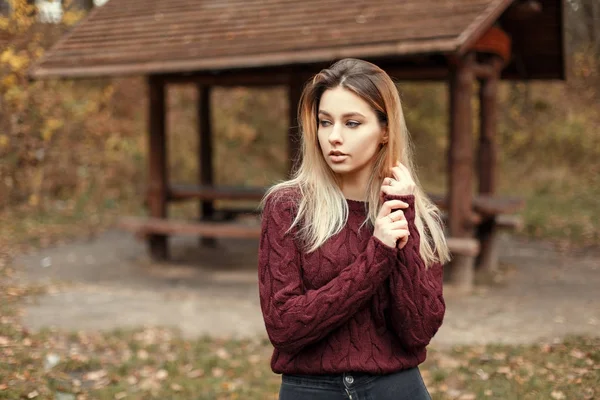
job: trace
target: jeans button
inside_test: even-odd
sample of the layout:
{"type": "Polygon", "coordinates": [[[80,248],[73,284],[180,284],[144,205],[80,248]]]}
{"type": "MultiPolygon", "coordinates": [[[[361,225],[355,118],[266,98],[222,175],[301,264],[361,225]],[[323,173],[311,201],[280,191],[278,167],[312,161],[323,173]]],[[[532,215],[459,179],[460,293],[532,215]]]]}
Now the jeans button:
{"type": "Polygon", "coordinates": [[[354,378],[351,376],[349,375],[345,377],[345,379],[348,384],[352,384],[354,382],[354,378]]]}

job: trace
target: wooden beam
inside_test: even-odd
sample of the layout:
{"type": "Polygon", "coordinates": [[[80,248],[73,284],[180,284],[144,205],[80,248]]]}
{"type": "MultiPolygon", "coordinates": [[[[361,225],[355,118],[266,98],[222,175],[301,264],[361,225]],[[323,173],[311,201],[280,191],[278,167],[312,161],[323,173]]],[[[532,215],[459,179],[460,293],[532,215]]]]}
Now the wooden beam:
{"type": "MultiPolygon", "coordinates": [[[[474,78],[473,65],[475,61],[473,53],[468,53],[452,65],[449,84],[450,110],[450,136],[448,154],[448,223],[449,237],[466,238],[474,236],[470,218],[472,207],[473,195],[472,191],[473,159],[472,126],[471,91],[474,78]]],[[[449,280],[463,290],[468,291],[472,288],[474,267],[472,258],[456,256],[450,266],[449,271],[449,280]]]]}
{"type": "Polygon", "coordinates": [[[288,84],[290,73],[285,71],[281,72],[255,71],[236,71],[234,72],[212,73],[173,74],[164,75],[164,80],[170,84],[186,84],[193,83],[199,86],[217,86],[221,87],[234,86],[278,86],[288,84]]]}
{"type": "MultiPolygon", "coordinates": [[[[212,153],[213,147],[212,137],[211,104],[211,90],[209,86],[197,85],[198,96],[197,111],[198,109],[197,117],[199,138],[198,142],[199,150],[198,148],[199,185],[213,185],[213,157],[212,153]]],[[[214,205],[212,199],[201,199],[199,203],[199,214],[201,220],[212,220],[214,212],[214,205]]],[[[200,238],[200,244],[207,246],[214,246],[216,242],[211,238],[200,238]]]]}
{"type": "Polygon", "coordinates": [[[173,235],[203,236],[213,238],[225,237],[226,238],[256,238],[260,237],[260,225],[256,224],[252,225],[248,224],[225,222],[191,222],[183,220],[169,220],[157,218],[124,217],[119,220],[118,224],[119,228],[126,230],[135,232],[139,236],[153,235],[157,233],[173,235]]]}
{"type": "Polygon", "coordinates": [[[295,74],[290,77],[290,80],[288,86],[288,101],[289,109],[288,111],[290,127],[288,133],[288,153],[289,157],[288,168],[288,175],[290,178],[300,162],[301,152],[301,138],[298,117],[298,108],[304,84],[304,81],[301,74],[295,74]]]}
{"type": "Polygon", "coordinates": [[[449,71],[447,67],[433,67],[429,66],[415,67],[397,67],[392,66],[384,68],[385,70],[394,80],[421,80],[426,81],[431,80],[435,81],[448,79],[449,71]]]}
{"type": "MultiPolygon", "coordinates": [[[[149,125],[149,156],[148,154],[149,166],[148,199],[149,214],[153,217],[159,219],[167,217],[167,184],[168,186],[167,169],[166,132],[165,115],[166,111],[165,102],[165,86],[163,81],[153,76],[148,77],[149,97],[148,121],[149,125]]],[[[148,243],[150,254],[154,259],[161,260],[168,258],[168,247],[167,236],[163,234],[153,234],[148,236],[148,243]]]]}
{"type": "Polygon", "coordinates": [[[456,238],[450,237],[446,239],[449,248],[454,256],[459,255],[471,257],[475,257],[479,252],[479,243],[476,239],[472,238],[456,238]]]}
{"type": "Polygon", "coordinates": [[[474,78],[473,70],[474,56],[471,52],[451,70],[450,89],[450,136],[448,154],[448,183],[449,191],[448,196],[449,230],[451,237],[468,237],[471,233],[471,226],[465,223],[466,217],[471,211],[473,198],[472,189],[473,146],[472,139],[472,124],[471,91],[474,78]]]}
{"type": "Polygon", "coordinates": [[[494,194],[496,187],[496,171],[498,152],[496,141],[497,121],[497,96],[500,72],[503,62],[499,56],[493,56],[490,61],[489,68],[492,72],[491,76],[481,81],[479,93],[480,107],[480,135],[478,157],[479,185],[479,194],[494,194]]]}
{"type": "MultiPolygon", "coordinates": [[[[249,223],[231,222],[191,222],[184,220],[169,220],[157,218],[131,217],[121,217],[116,225],[121,229],[133,232],[138,236],[143,237],[157,233],[173,235],[177,235],[196,236],[201,235],[216,238],[251,238],[258,239],[260,236],[261,228],[259,223],[247,222],[249,223]]],[[[475,239],[463,238],[448,238],[447,242],[451,252],[455,255],[461,255],[472,258],[477,255],[479,248],[479,244],[475,239]]]]}
{"type": "Polygon", "coordinates": [[[537,16],[541,14],[543,10],[543,5],[537,0],[526,0],[517,2],[516,2],[509,7],[506,11],[503,16],[506,19],[513,21],[523,22],[537,16]]]}
{"type": "Polygon", "coordinates": [[[475,77],[478,79],[486,80],[491,78],[495,76],[497,72],[493,66],[488,64],[477,63],[473,65],[474,73],[475,77]]]}
{"type": "MultiPolygon", "coordinates": [[[[493,73],[490,77],[481,81],[479,93],[480,107],[480,130],[478,156],[478,169],[479,181],[478,190],[481,201],[485,204],[486,195],[489,199],[488,203],[493,203],[497,182],[497,161],[498,157],[497,140],[497,94],[503,60],[500,56],[493,56],[489,61],[489,66],[493,73]]],[[[477,227],[477,236],[481,245],[481,251],[476,262],[477,269],[491,276],[498,268],[497,229],[495,215],[505,211],[510,204],[504,204],[504,210],[495,210],[492,204],[488,204],[488,218],[477,227]]],[[[519,207],[523,204],[513,204],[514,207],[519,207]]]]}

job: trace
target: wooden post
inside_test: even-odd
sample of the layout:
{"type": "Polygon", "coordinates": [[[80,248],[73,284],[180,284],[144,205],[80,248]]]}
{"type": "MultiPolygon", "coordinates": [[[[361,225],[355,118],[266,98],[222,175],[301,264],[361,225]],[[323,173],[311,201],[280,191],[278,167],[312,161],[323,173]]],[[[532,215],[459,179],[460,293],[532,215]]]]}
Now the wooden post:
{"type": "MultiPolygon", "coordinates": [[[[211,107],[211,90],[209,86],[197,85],[198,95],[197,113],[199,137],[198,146],[198,151],[199,181],[200,185],[213,185],[213,160],[212,153],[213,145],[212,140],[211,107]]],[[[209,221],[212,220],[214,213],[214,204],[212,200],[201,200],[199,204],[199,212],[201,220],[209,221]]],[[[204,237],[200,237],[200,244],[206,246],[213,247],[216,243],[214,238],[204,237]]]]}
{"type": "MultiPolygon", "coordinates": [[[[165,85],[159,76],[149,76],[148,80],[149,94],[149,107],[148,111],[149,133],[149,177],[147,198],[150,216],[157,218],[167,218],[167,161],[165,117],[166,110],[165,105],[165,85]]],[[[166,235],[150,234],[147,239],[151,257],[157,260],[163,260],[168,258],[168,239],[166,235]]]]}
{"type": "MultiPolygon", "coordinates": [[[[473,236],[472,224],[470,220],[473,196],[472,188],[473,166],[472,119],[471,96],[472,85],[474,80],[473,66],[474,62],[474,53],[469,53],[459,60],[451,67],[449,87],[450,107],[450,137],[448,153],[448,228],[450,236],[460,238],[473,236]]],[[[449,268],[448,280],[460,290],[468,292],[472,289],[474,274],[474,262],[473,257],[458,255],[454,255],[449,268]]]]}
{"type": "MultiPolygon", "coordinates": [[[[496,141],[497,121],[497,95],[500,72],[503,62],[499,56],[493,56],[490,63],[494,72],[493,75],[481,81],[479,94],[480,106],[480,134],[478,158],[479,186],[477,191],[481,194],[492,194],[496,191],[497,167],[497,145],[496,141]]],[[[498,264],[497,241],[497,229],[495,220],[493,216],[483,221],[477,230],[477,236],[480,241],[481,250],[477,262],[478,270],[489,276],[481,278],[486,280],[491,277],[492,273],[497,270],[498,264]]]]}
{"type": "Polygon", "coordinates": [[[288,91],[289,116],[290,126],[288,134],[288,153],[289,157],[288,172],[288,176],[291,176],[296,167],[299,165],[300,159],[301,138],[300,134],[298,118],[298,107],[302,92],[303,86],[302,76],[292,73],[289,84],[288,91]]]}

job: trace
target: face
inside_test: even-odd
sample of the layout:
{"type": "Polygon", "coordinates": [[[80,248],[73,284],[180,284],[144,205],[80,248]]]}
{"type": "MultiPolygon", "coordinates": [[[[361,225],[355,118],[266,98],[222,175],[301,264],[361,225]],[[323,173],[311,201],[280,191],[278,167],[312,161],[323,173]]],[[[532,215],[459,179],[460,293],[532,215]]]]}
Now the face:
{"type": "Polygon", "coordinates": [[[342,176],[359,174],[369,176],[380,144],[384,136],[385,131],[372,108],[361,98],[345,88],[339,86],[333,89],[326,90],[322,95],[318,111],[318,138],[323,155],[330,168],[337,174],[342,176]]]}

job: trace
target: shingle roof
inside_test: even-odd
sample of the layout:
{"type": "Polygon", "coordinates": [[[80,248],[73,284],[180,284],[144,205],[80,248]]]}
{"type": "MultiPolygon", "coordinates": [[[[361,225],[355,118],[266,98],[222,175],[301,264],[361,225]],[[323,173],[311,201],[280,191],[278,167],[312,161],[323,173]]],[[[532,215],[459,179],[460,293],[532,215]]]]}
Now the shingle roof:
{"type": "Polygon", "coordinates": [[[104,6],[96,9],[53,47],[32,69],[33,77],[67,76],[71,77],[125,74],[143,74],[245,68],[259,66],[298,64],[326,61],[342,57],[388,57],[422,53],[448,53],[458,51],[469,44],[495,21],[512,0],[286,0],[111,0],[104,6]]]}

